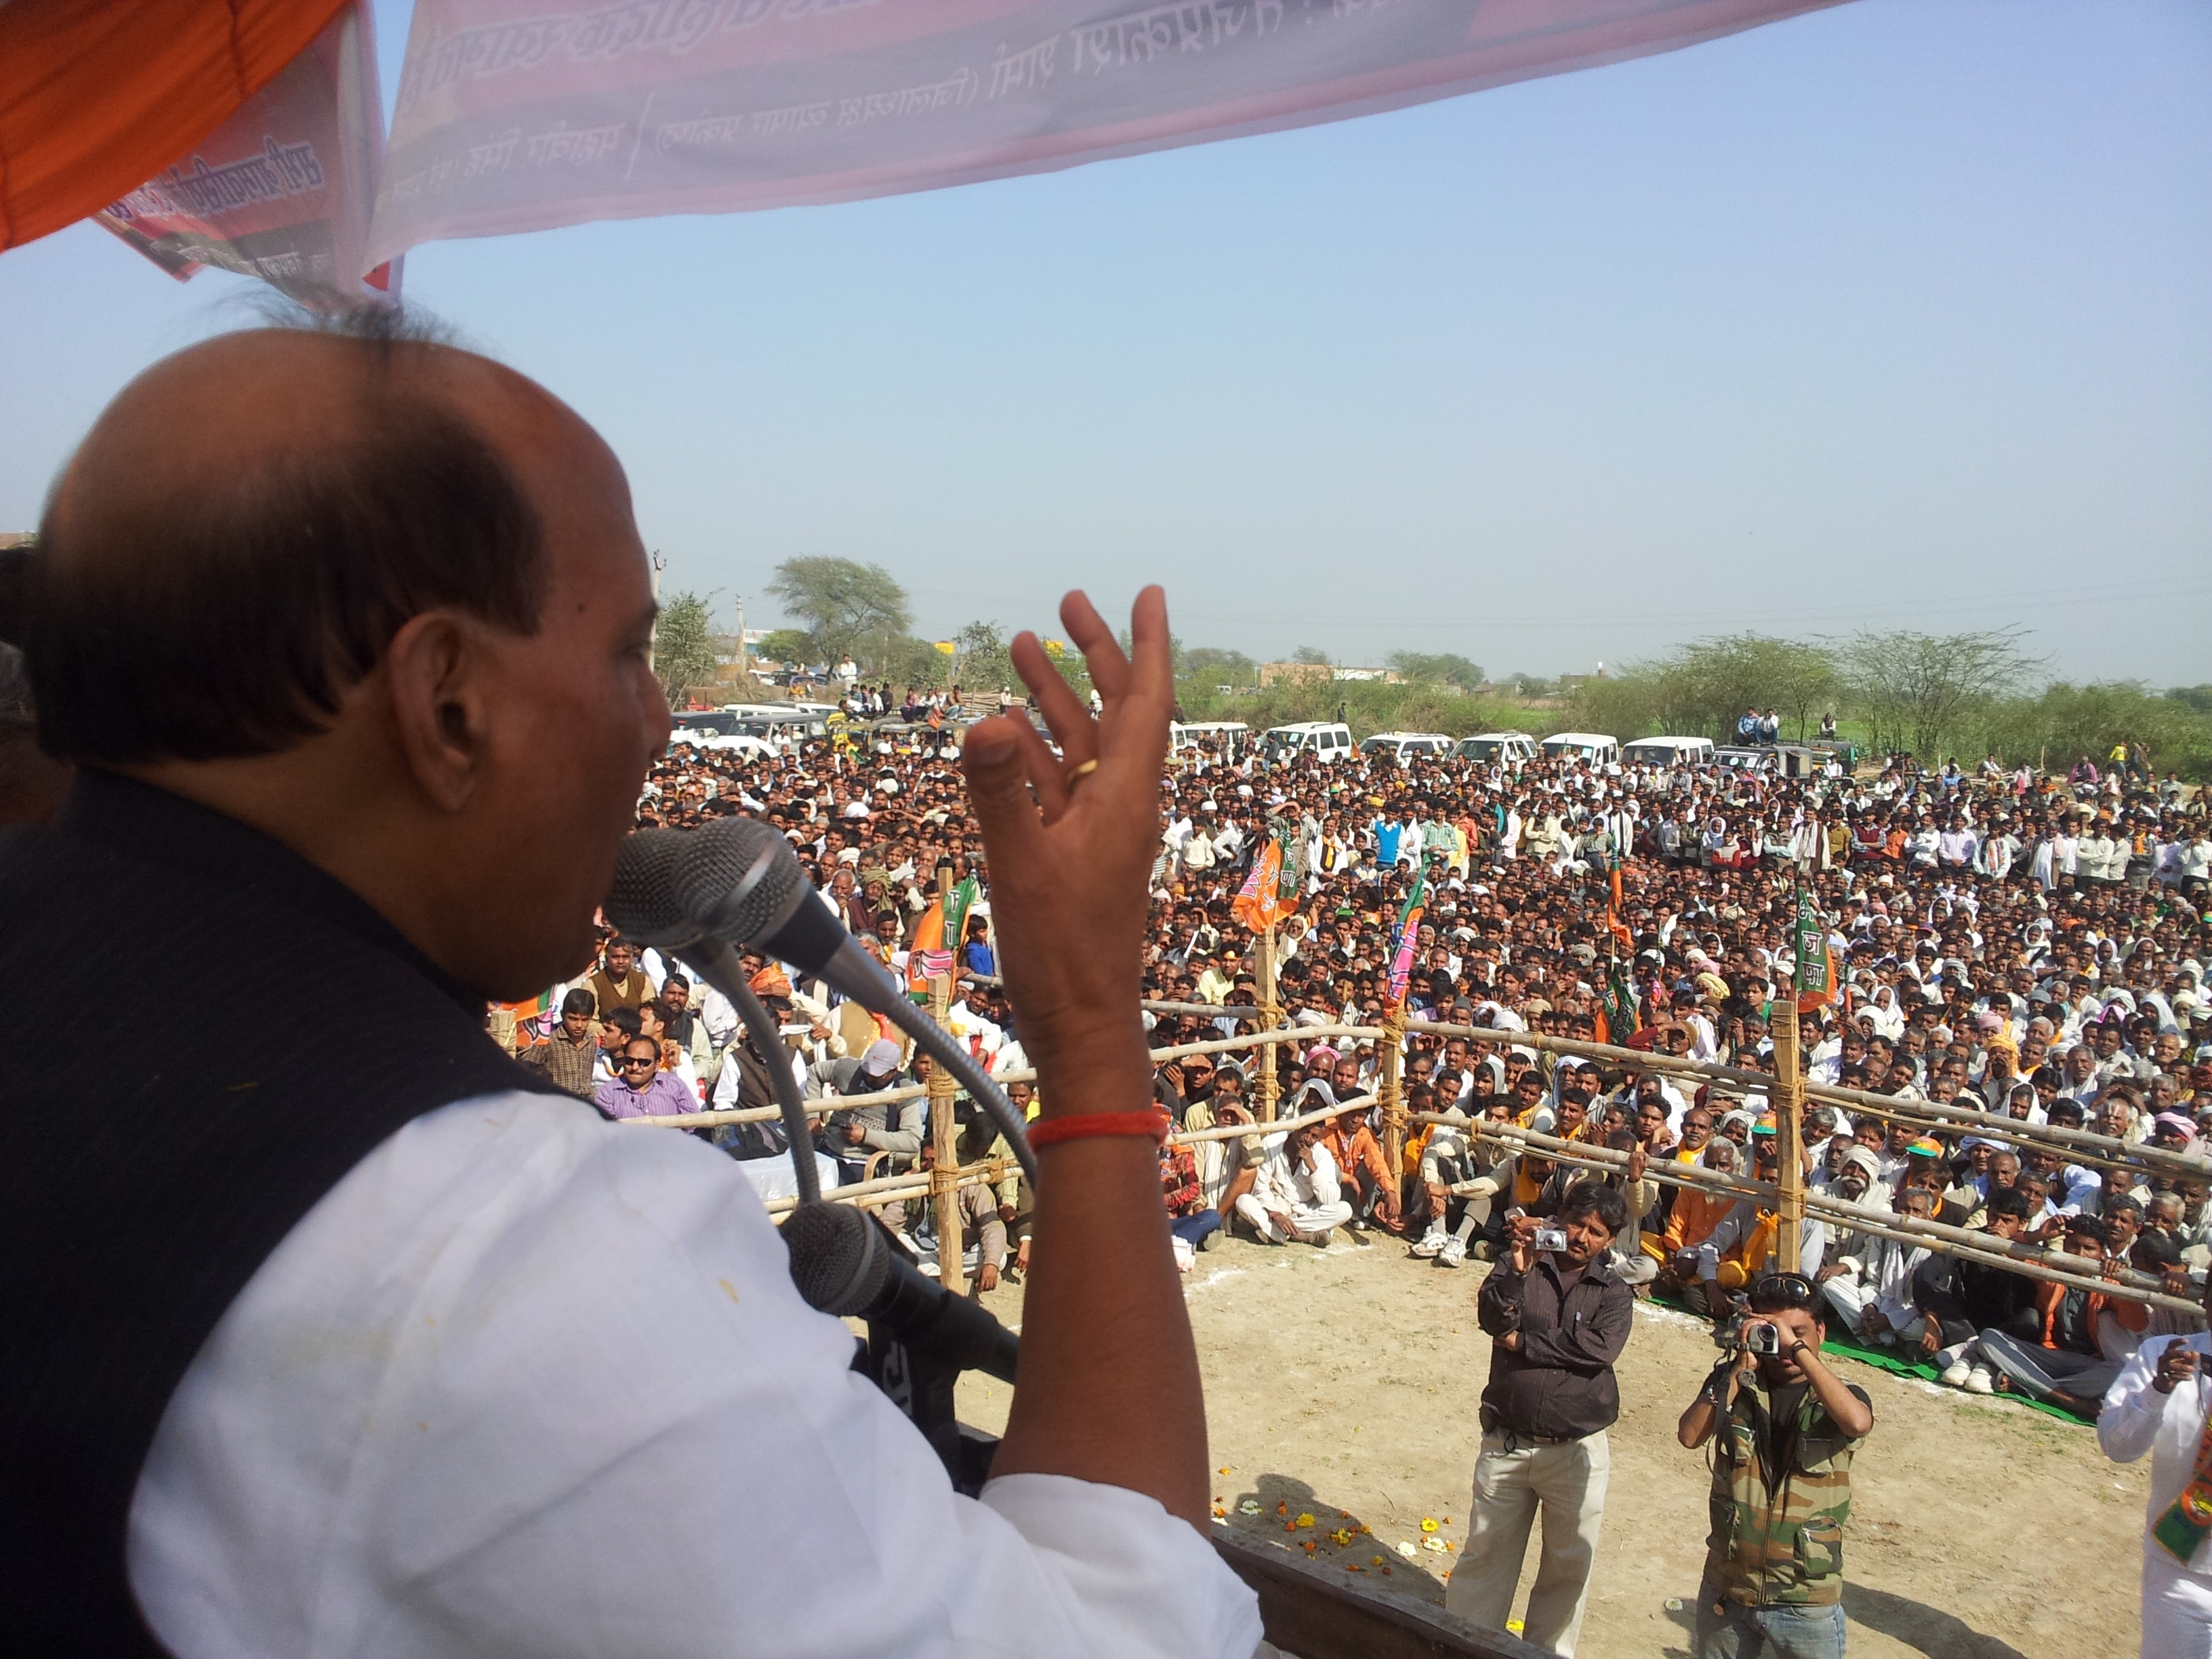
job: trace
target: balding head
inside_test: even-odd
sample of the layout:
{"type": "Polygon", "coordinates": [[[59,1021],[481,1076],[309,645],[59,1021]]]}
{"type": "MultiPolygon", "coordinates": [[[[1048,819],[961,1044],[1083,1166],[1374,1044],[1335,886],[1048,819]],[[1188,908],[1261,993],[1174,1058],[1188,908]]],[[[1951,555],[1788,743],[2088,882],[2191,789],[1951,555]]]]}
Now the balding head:
{"type": "Polygon", "coordinates": [[[29,654],[43,745],[58,757],[98,764],[274,753],[325,727],[410,614],[449,605],[520,634],[535,629],[546,571],[540,520],[511,464],[490,437],[502,406],[557,405],[521,378],[465,352],[398,334],[383,313],[365,313],[367,335],[271,329],[223,337],[174,355],[137,378],[103,413],[59,479],[41,529],[29,654]]]}
{"type": "Polygon", "coordinates": [[[576,414],[519,374],[376,319],[338,331],[265,330],[221,337],[168,358],[134,381],[105,411],[68,466],[49,503],[21,621],[44,747],[82,764],[124,771],[265,830],[355,888],[459,981],[495,996],[527,994],[578,965],[651,754],[665,744],[668,711],[647,664],[653,601],[620,465],[576,414]]]}

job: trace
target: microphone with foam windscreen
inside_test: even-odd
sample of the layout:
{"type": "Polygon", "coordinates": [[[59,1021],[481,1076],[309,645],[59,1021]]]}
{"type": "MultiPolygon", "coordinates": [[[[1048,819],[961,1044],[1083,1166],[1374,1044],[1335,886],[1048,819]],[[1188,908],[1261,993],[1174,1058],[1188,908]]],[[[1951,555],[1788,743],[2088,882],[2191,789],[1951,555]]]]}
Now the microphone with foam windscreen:
{"type": "Polygon", "coordinates": [[[702,980],[729,999],[751,1036],[775,1091],[801,1203],[817,1202],[821,1192],[810,1116],[775,1019],[751,989],[729,944],[708,935],[682,912],[678,871],[686,842],[682,832],[649,828],[627,836],[618,854],[614,883],[602,909],[611,922],[632,942],[672,951],[702,980]]]}
{"type": "Polygon", "coordinates": [[[1009,1383],[1015,1382],[1019,1340],[980,1304],[954,1294],[908,1262],[881,1226],[852,1205],[822,1202],[801,1205],[787,1218],[781,1229],[794,1285],[808,1304],[828,1314],[861,1318],[881,1328],[910,1350],[959,1370],[978,1370],[1009,1383]]]}
{"type": "MultiPolygon", "coordinates": [[[[962,1045],[910,1000],[902,988],[865,951],[813,887],[781,833],[756,820],[732,817],[695,830],[665,832],[678,844],[672,864],[657,847],[640,857],[651,864],[638,878],[641,883],[670,880],[675,889],[672,903],[654,890],[655,915],[671,909],[701,934],[775,956],[893,1022],[954,1077],[994,1121],[1033,1182],[1037,1173],[1022,1118],[997,1084],[962,1045]]],[[[617,890],[624,887],[622,861],[617,860],[617,890]]]]}

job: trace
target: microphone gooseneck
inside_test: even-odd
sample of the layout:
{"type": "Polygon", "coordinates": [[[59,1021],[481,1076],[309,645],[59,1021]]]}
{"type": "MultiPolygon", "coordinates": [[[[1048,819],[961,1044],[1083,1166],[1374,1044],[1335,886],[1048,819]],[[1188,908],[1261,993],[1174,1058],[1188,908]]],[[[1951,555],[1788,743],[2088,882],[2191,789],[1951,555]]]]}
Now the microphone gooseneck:
{"type": "Polygon", "coordinates": [[[1038,1176],[1023,1121],[999,1085],[965,1048],[912,1003],[902,988],[862,949],[836,915],[815,890],[783,835],[757,820],[730,817],[694,831],[670,832],[679,847],[672,865],[665,866],[675,891],[675,904],[700,933],[768,953],[822,979],[837,991],[892,1021],[950,1073],[994,1121],[1033,1182],[1038,1176]]]}

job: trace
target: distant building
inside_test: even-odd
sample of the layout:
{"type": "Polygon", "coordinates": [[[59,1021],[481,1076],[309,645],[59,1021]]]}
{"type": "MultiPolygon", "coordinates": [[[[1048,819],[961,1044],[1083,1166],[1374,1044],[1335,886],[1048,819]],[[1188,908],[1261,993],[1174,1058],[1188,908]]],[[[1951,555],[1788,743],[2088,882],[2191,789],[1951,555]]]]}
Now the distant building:
{"type": "Polygon", "coordinates": [[[29,544],[35,539],[33,532],[0,532],[0,550],[29,544]]]}
{"type": "Polygon", "coordinates": [[[1277,685],[1324,684],[1334,682],[1371,682],[1394,684],[1402,683],[1402,678],[1396,671],[1386,668],[1336,665],[1322,663],[1269,662],[1258,666],[1258,684],[1263,689],[1277,685]]]}

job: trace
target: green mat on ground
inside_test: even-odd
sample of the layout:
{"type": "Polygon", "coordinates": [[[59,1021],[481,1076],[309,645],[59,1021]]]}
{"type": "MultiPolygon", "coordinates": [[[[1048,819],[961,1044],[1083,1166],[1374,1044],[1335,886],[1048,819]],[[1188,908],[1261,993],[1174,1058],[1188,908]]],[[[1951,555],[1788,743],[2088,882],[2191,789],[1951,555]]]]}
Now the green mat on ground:
{"type": "MultiPolygon", "coordinates": [[[[1832,1335],[1823,1345],[1823,1352],[1838,1354],[1895,1374],[1936,1382],[1940,1375],[1936,1367],[1923,1360],[1907,1358],[1895,1349],[1864,1346],[1849,1339],[1839,1340],[1832,1335]]],[[[2074,1425],[2093,1425],[2094,1417],[2086,1418],[2050,1402],[2038,1401],[2019,1393],[2009,1392],[1999,1396],[2074,1425]]]]}
{"type": "MultiPolygon", "coordinates": [[[[1939,1369],[1923,1360],[1908,1357],[1895,1349],[1866,1346],[1832,1334],[1823,1346],[1822,1353],[1840,1355],[1899,1376],[1909,1376],[1932,1382],[1938,1381],[1939,1369]]],[[[2068,1424],[2081,1426],[2093,1425],[2094,1418],[2086,1418],[2051,1403],[2035,1401],[2018,1393],[2008,1393],[2000,1396],[2068,1424]]],[[[1685,1314],[1692,1312],[1674,1297],[1655,1295],[1650,1299],[1656,1304],[1685,1314]]]]}

